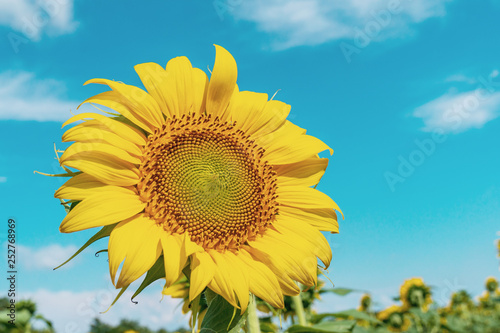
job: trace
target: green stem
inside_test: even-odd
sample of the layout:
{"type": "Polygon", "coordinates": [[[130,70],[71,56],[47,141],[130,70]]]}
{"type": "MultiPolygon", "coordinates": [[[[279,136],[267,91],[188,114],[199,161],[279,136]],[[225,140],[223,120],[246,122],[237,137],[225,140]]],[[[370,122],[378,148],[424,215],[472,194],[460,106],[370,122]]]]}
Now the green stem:
{"type": "MultiPolygon", "coordinates": [[[[295,296],[291,296],[293,303],[295,312],[297,316],[299,324],[305,326],[306,324],[306,320],[305,313],[302,302],[301,293],[300,291],[299,294],[295,296]]],[[[299,285],[299,289],[303,286],[299,285]]]]}
{"type": "Polygon", "coordinates": [[[248,305],[247,312],[248,312],[247,323],[248,332],[251,333],[261,333],[260,328],[260,324],[259,320],[257,316],[256,305],[255,296],[252,294],[250,298],[250,301],[248,305]]]}
{"type": "Polygon", "coordinates": [[[414,314],[411,315],[412,317],[418,332],[421,333],[423,333],[422,320],[421,322],[420,317],[414,314]]]}

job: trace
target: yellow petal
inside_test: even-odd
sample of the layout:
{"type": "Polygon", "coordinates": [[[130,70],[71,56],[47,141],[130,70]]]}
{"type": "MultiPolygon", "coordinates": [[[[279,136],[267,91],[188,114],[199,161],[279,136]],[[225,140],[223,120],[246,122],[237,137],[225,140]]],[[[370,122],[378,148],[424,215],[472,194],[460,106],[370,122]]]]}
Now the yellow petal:
{"type": "Polygon", "coordinates": [[[172,116],[169,112],[166,100],[166,96],[169,92],[165,89],[166,85],[167,78],[167,74],[164,68],[158,64],[150,62],[151,63],[145,63],[139,64],[134,67],[142,82],[145,87],[150,95],[155,99],[158,104],[161,111],[169,118],[172,116]]]}
{"type": "Polygon", "coordinates": [[[200,246],[192,241],[190,239],[189,235],[186,233],[184,233],[182,238],[183,240],[182,250],[183,250],[187,258],[191,255],[196,252],[205,252],[204,248],[200,246]]]}
{"type": "Polygon", "coordinates": [[[269,255],[267,255],[257,249],[247,245],[242,248],[249,253],[255,261],[261,262],[273,272],[278,281],[280,288],[284,295],[292,296],[297,295],[301,292],[297,285],[289,275],[288,273],[283,270],[278,269],[272,262],[269,255]]]}
{"type": "Polygon", "coordinates": [[[334,233],[339,233],[339,226],[337,220],[337,215],[333,209],[308,209],[292,207],[282,206],[279,209],[279,214],[285,217],[289,217],[307,223],[321,231],[328,231],[334,233]]]}
{"type": "Polygon", "coordinates": [[[138,145],[115,133],[107,130],[109,129],[100,122],[96,120],[90,120],[75,126],[64,133],[62,139],[63,142],[68,142],[73,141],[87,143],[95,142],[96,143],[106,143],[124,150],[133,155],[138,156],[142,156],[142,150],[138,145]]]}
{"type": "Polygon", "coordinates": [[[63,185],[56,191],[54,197],[62,199],[82,200],[86,198],[104,190],[108,190],[113,189],[117,190],[121,189],[118,187],[107,185],[99,181],[95,178],[87,174],[83,173],[71,178],[63,185]]]}
{"type": "Polygon", "coordinates": [[[232,285],[235,293],[238,299],[239,304],[241,309],[241,313],[245,312],[248,305],[249,299],[249,278],[250,270],[248,266],[232,252],[226,251],[224,254],[224,258],[228,264],[232,267],[231,274],[232,285]]]}
{"type": "Polygon", "coordinates": [[[227,117],[226,110],[236,85],[237,75],[237,66],[235,60],[229,52],[221,46],[215,45],[216,49],[216,57],[214,66],[208,87],[206,108],[208,113],[218,117],[224,121],[227,117]]]}
{"type": "Polygon", "coordinates": [[[228,117],[237,123],[235,124],[247,134],[251,135],[258,129],[263,126],[262,122],[258,122],[260,119],[268,99],[268,94],[246,91],[233,93],[228,108],[228,117]]]}
{"type": "Polygon", "coordinates": [[[319,153],[325,150],[329,150],[332,155],[333,151],[322,141],[315,137],[307,135],[297,135],[290,131],[288,135],[281,135],[280,137],[270,141],[265,147],[264,157],[270,164],[275,165],[296,163],[315,156],[319,153]]]}
{"type": "Polygon", "coordinates": [[[208,252],[213,259],[217,267],[214,274],[213,278],[208,285],[208,287],[218,294],[225,298],[233,307],[239,308],[236,296],[234,289],[236,281],[230,278],[233,276],[232,272],[232,268],[225,258],[225,256],[229,251],[224,254],[212,250],[208,252]]]}
{"type": "Polygon", "coordinates": [[[142,114],[142,112],[135,110],[133,104],[118,92],[114,91],[107,91],[89,98],[80,104],[78,108],[82,105],[86,103],[94,104],[98,104],[104,106],[113,110],[119,113],[129,120],[134,124],[146,132],[153,133],[156,127],[149,121],[146,115],[142,114]]]}
{"type": "Polygon", "coordinates": [[[165,286],[161,293],[164,295],[168,295],[172,297],[173,298],[187,298],[188,296],[189,288],[186,282],[180,282],[186,279],[185,278],[183,274],[174,284],[169,287],[165,286]]]}
{"type": "Polygon", "coordinates": [[[165,232],[161,236],[161,243],[163,250],[164,255],[164,259],[166,286],[168,287],[177,281],[186,263],[187,257],[181,252],[182,242],[182,238],[178,235],[172,235],[165,232]]]}
{"type": "Polygon", "coordinates": [[[205,112],[206,107],[206,103],[208,88],[208,78],[205,72],[198,68],[194,68],[192,72],[193,78],[192,77],[193,89],[193,102],[191,110],[196,114],[200,115],[205,112]]]}
{"type": "Polygon", "coordinates": [[[297,163],[278,165],[274,168],[277,173],[277,178],[279,187],[282,186],[287,185],[298,186],[296,185],[312,186],[317,185],[323,175],[328,164],[328,158],[323,158],[313,157],[297,163]]]}
{"type": "Polygon", "coordinates": [[[194,98],[193,94],[192,71],[192,67],[190,61],[185,57],[177,57],[172,59],[167,63],[166,70],[168,75],[165,83],[165,87],[168,92],[167,106],[171,114],[178,117],[184,114],[191,112],[191,109],[194,98]]]}
{"type": "Polygon", "coordinates": [[[293,279],[300,282],[305,285],[310,286],[315,285],[317,278],[317,260],[314,254],[301,244],[295,244],[283,239],[275,230],[267,229],[264,237],[259,238],[254,241],[249,241],[249,246],[259,251],[252,251],[252,254],[257,256],[261,262],[266,258],[270,261],[272,271],[278,274],[284,273],[288,275],[293,279]]]}
{"type": "Polygon", "coordinates": [[[318,209],[329,208],[334,209],[342,213],[337,204],[327,195],[313,188],[302,186],[282,186],[277,189],[278,200],[281,205],[309,209],[318,209]]]}
{"type": "Polygon", "coordinates": [[[306,134],[306,130],[294,124],[287,120],[278,128],[274,131],[267,134],[258,136],[254,135],[253,137],[256,138],[256,143],[265,149],[268,149],[275,140],[292,136],[295,137],[300,136],[306,134]]]}
{"type": "Polygon", "coordinates": [[[283,295],[278,280],[273,272],[264,264],[252,258],[250,254],[245,250],[240,250],[237,258],[243,262],[246,266],[247,274],[249,281],[249,288],[252,293],[264,300],[272,306],[276,308],[284,308],[283,295]]]}
{"type": "Polygon", "coordinates": [[[189,301],[191,301],[197,297],[205,288],[210,282],[213,278],[215,273],[216,267],[215,263],[211,256],[206,252],[195,252],[191,257],[191,275],[190,280],[189,301]]]}
{"type": "Polygon", "coordinates": [[[108,247],[109,263],[111,278],[114,284],[116,273],[121,262],[125,259],[116,287],[121,288],[128,285],[137,279],[150,269],[159,257],[161,253],[160,236],[163,231],[154,221],[142,215],[138,215],[128,219],[120,223],[113,229],[111,233],[108,247]]]}
{"type": "MultiPolygon", "coordinates": [[[[268,135],[283,126],[290,111],[291,106],[282,102],[273,100],[267,101],[268,95],[266,94],[252,92],[246,91],[241,92],[235,92],[232,97],[228,109],[228,116],[245,132],[255,138],[268,135]]],[[[271,140],[271,137],[266,138],[271,140]]]]}
{"type": "Polygon", "coordinates": [[[91,83],[104,84],[109,86],[114,91],[120,94],[128,103],[129,109],[133,110],[152,125],[155,127],[160,127],[164,122],[163,116],[158,104],[153,97],[143,90],[137,87],[114,81],[105,79],[93,79],[86,82],[85,85],[91,83]]]}
{"type": "Polygon", "coordinates": [[[303,245],[305,250],[310,250],[322,261],[326,268],[329,266],[332,258],[332,252],[328,242],[322,233],[315,228],[306,223],[291,218],[287,218],[280,215],[272,225],[281,233],[283,240],[287,240],[296,246],[303,245]]]}
{"type": "Polygon", "coordinates": [[[131,186],[137,184],[139,180],[138,170],[132,163],[116,159],[109,159],[109,155],[94,153],[80,153],[77,159],[69,159],[60,164],[77,169],[92,176],[102,182],[109,185],[124,186],[131,186]]]}
{"type": "Polygon", "coordinates": [[[193,68],[189,60],[185,57],[178,57],[169,61],[167,65],[166,70],[157,64],[151,63],[142,64],[135,66],[135,68],[147,90],[153,96],[160,106],[163,113],[170,119],[174,115],[178,117],[184,114],[190,113],[194,113],[198,115],[204,112],[205,105],[206,93],[208,86],[208,79],[206,74],[199,69],[193,68]]]}
{"type": "Polygon", "coordinates": [[[75,142],[67,148],[61,157],[59,162],[63,163],[69,160],[77,160],[83,155],[88,156],[90,159],[94,156],[102,156],[110,160],[116,160],[120,163],[124,161],[137,165],[141,163],[141,159],[139,157],[131,155],[126,151],[120,148],[111,145],[106,143],[98,142],[75,142]]]}
{"type": "MultiPolygon", "coordinates": [[[[107,130],[116,134],[128,141],[134,143],[139,146],[144,146],[147,140],[143,133],[129,125],[100,114],[94,113],[82,113],[72,117],[64,123],[62,127],[66,126],[77,121],[87,119],[93,119],[101,124],[107,130]]],[[[91,100],[100,95],[97,95],[88,100],[91,100]]],[[[115,92],[107,92],[103,94],[111,93],[116,94],[115,92]]]]}
{"type": "Polygon", "coordinates": [[[100,226],[109,225],[126,219],[144,210],[145,204],[139,200],[139,196],[131,190],[123,189],[118,191],[113,189],[109,191],[103,191],[86,198],[73,208],[63,220],[60,227],[61,232],[66,233],[78,231],[100,226]]]}

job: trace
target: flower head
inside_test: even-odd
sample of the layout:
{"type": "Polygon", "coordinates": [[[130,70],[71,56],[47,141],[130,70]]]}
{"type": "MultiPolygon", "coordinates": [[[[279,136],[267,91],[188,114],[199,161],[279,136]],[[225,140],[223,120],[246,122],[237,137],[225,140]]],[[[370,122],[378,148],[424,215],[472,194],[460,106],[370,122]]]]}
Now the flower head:
{"type": "Polygon", "coordinates": [[[422,308],[423,310],[427,310],[428,306],[432,303],[431,294],[430,288],[424,283],[422,278],[412,278],[404,281],[400,288],[400,298],[403,303],[403,307],[407,309],[414,307],[422,308]]]}
{"type": "Polygon", "coordinates": [[[370,308],[372,303],[372,301],[371,296],[368,294],[363,294],[360,300],[360,304],[358,308],[358,311],[368,312],[370,308]]]}
{"type": "Polygon", "coordinates": [[[189,276],[189,302],[196,298],[207,287],[244,312],[251,292],[278,309],[284,307],[283,295],[296,295],[299,291],[296,281],[310,287],[317,283],[317,257],[328,267],[331,259],[331,250],[327,241],[320,231],[339,232],[335,210],[340,211],[333,200],[311,186],[317,185],[325,170],[328,159],[318,157],[318,153],[331,149],[323,142],[286,120],[291,107],[283,102],[268,99],[266,94],[239,90],[236,84],[237,72],[236,62],[230,53],[220,46],[216,46],[216,58],[210,81],[202,70],[193,67],[186,57],[171,59],[165,68],[153,63],[139,64],[135,69],[147,91],[120,82],[103,79],[94,79],[87,82],[107,85],[111,90],[89,98],[84,103],[100,104],[117,112],[112,116],[86,112],[73,117],[63,125],[85,120],[65,132],[63,142],[75,141],[62,155],[60,161],[62,166],[79,170],[54,194],[58,198],[78,202],[63,220],[59,230],[63,232],[73,232],[96,227],[104,227],[101,236],[110,236],[108,247],[110,275],[117,288],[125,288],[149,270],[157,261],[163,261],[166,288],[171,287],[186,271],[189,276]]]}
{"type": "Polygon", "coordinates": [[[494,277],[491,276],[487,278],[485,282],[485,287],[488,292],[491,293],[495,292],[498,288],[499,284],[497,279],[494,277]]]}
{"type": "Polygon", "coordinates": [[[409,329],[411,325],[411,321],[407,316],[405,312],[404,308],[396,305],[392,305],[384,310],[377,314],[377,318],[386,324],[389,331],[394,332],[405,332],[409,329]]]}

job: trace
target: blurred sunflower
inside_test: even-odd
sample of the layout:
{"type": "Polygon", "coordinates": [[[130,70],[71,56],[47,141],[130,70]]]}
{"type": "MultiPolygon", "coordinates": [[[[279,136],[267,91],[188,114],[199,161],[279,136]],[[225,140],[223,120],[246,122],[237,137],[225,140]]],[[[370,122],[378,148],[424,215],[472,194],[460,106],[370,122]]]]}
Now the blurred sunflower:
{"type": "Polygon", "coordinates": [[[451,295],[450,304],[449,302],[448,309],[449,313],[453,313],[460,314],[470,311],[474,306],[474,304],[470,295],[464,290],[460,290],[456,292],[455,292],[451,295]]]}
{"type": "Polygon", "coordinates": [[[372,300],[370,295],[368,294],[363,294],[360,300],[360,306],[358,307],[358,311],[367,312],[369,312],[371,306],[372,300]]]}
{"type": "Polygon", "coordinates": [[[499,284],[497,279],[494,277],[491,276],[487,278],[485,282],[485,287],[488,292],[491,293],[495,292],[498,288],[499,284]]]}
{"type": "Polygon", "coordinates": [[[55,194],[56,198],[69,199],[74,205],[61,224],[60,231],[67,233],[103,226],[110,237],[108,247],[110,275],[116,288],[124,288],[144,274],[163,255],[167,289],[178,280],[187,265],[190,271],[189,301],[193,300],[207,287],[244,312],[248,304],[250,291],[276,308],[283,308],[283,295],[296,295],[300,291],[295,281],[311,287],[317,283],[317,257],[328,267],[331,260],[331,250],[327,241],[320,231],[339,232],[335,210],[340,211],[335,202],[326,195],[310,186],[317,185],[327,166],[328,159],[318,157],[318,153],[331,149],[323,142],[286,120],[291,107],[283,102],[268,99],[267,94],[239,90],[236,84],[237,66],[232,54],[216,45],[216,58],[210,81],[202,70],[193,67],[185,56],[170,60],[165,69],[154,63],[138,64],[135,69],[148,92],[137,87],[105,79],[94,79],[87,82],[107,85],[112,89],[87,99],[84,103],[98,104],[116,111],[111,117],[93,113],[83,113],[70,118],[63,126],[82,120],[86,120],[66,131],[62,138],[64,142],[75,141],[60,158],[60,164],[80,171],[67,173],[71,177],[55,194]],[[124,262],[117,280],[118,267],[124,262]]]}
{"type": "MultiPolygon", "coordinates": [[[[368,294],[363,294],[360,300],[360,304],[357,310],[361,312],[370,313],[370,309],[372,302],[371,296],[368,294]]],[[[366,320],[362,319],[357,319],[356,321],[358,326],[367,328],[370,327],[370,322],[366,320]]],[[[353,317],[349,317],[348,319],[354,319],[353,317]]]]}
{"type": "Polygon", "coordinates": [[[422,310],[427,311],[428,307],[432,302],[430,288],[424,283],[422,278],[412,278],[404,281],[400,288],[400,298],[403,304],[403,307],[406,309],[413,307],[421,308],[422,310]]]}
{"type": "Polygon", "coordinates": [[[478,297],[479,304],[479,308],[484,309],[489,309],[494,307],[494,303],[492,302],[491,295],[488,291],[484,291],[483,294],[478,297]]]}
{"type": "Polygon", "coordinates": [[[377,314],[377,318],[386,324],[389,331],[394,332],[406,332],[410,328],[411,324],[411,320],[407,317],[405,309],[397,305],[393,305],[382,311],[377,314]]]}

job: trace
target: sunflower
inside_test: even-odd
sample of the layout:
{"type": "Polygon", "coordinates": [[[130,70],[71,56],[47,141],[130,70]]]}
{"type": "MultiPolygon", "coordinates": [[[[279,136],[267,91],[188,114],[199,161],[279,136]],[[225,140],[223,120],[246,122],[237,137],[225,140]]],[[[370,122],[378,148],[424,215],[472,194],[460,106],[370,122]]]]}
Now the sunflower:
{"type": "Polygon", "coordinates": [[[368,294],[363,294],[360,300],[360,304],[358,308],[358,311],[365,312],[369,312],[370,310],[371,305],[372,301],[371,296],[368,294]]]}
{"type": "Polygon", "coordinates": [[[456,292],[455,292],[451,295],[450,304],[449,302],[448,309],[449,313],[462,314],[462,313],[470,311],[474,306],[474,304],[470,295],[464,290],[460,290],[456,292]]]}
{"type": "Polygon", "coordinates": [[[494,277],[491,276],[487,278],[485,282],[485,287],[488,292],[491,293],[495,292],[498,288],[499,284],[497,279],[494,277]]]}
{"type": "Polygon", "coordinates": [[[492,298],[490,293],[486,291],[484,293],[478,297],[478,300],[479,308],[484,309],[494,308],[494,303],[492,302],[492,298]]]}
{"type": "Polygon", "coordinates": [[[393,305],[382,311],[377,314],[377,318],[386,324],[389,331],[394,332],[406,332],[410,328],[411,324],[410,320],[405,313],[405,309],[397,305],[393,305]]]}
{"type": "Polygon", "coordinates": [[[112,89],[87,99],[84,103],[97,104],[116,111],[109,116],[96,113],[84,113],[71,117],[63,126],[83,120],[63,134],[63,142],[75,142],[61,155],[60,162],[71,177],[55,194],[56,198],[71,200],[72,208],[59,226],[61,232],[68,233],[103,226],[102,235],[110,235],[108,246],[110,277],[116,288],[125,288],[149,270],[161,256],[164,261],[166,287],[173,285],[185,270],[189,272],[189,301],[194,300],[207,286],[243,312],[247,307],[250,292],[277,308],[284,308],[283,295],[297,295],[299,291],[296,281],[310,287],[317,283],[317,257],[327,268],[331,260],[331,250],[326,239],[320,231],[338,232],[337,214],[338,206],[330,197],[312,187],[317,185],[327,166],[328,158],[319,158],[318,153],[331,149],[319,139],[305,134],[305,130],[286,120],[291,106],[276,100],[268,100],[267,94],[239,90],[236,83],[237,67],[233,56],[222,47],[216,45],[216,57],[210,81],[202,70],[193,67],[185,56],[170,60],[165,69],[154,63],[138,64],[135,69],[147,91],[131,85],[105,79],[93,79],[87,82],[106,85],[112,89]]]}
{"type": "Polygon", "coordinates": [[[414,307],[422,308],[425,312],[428,308],[428,307],[432,302],[430,288],[424,283],[422,278],[411,278],[404,281],[400,288],[400,298],[403,303],[403,307],[407,309],[414,307]]]}

